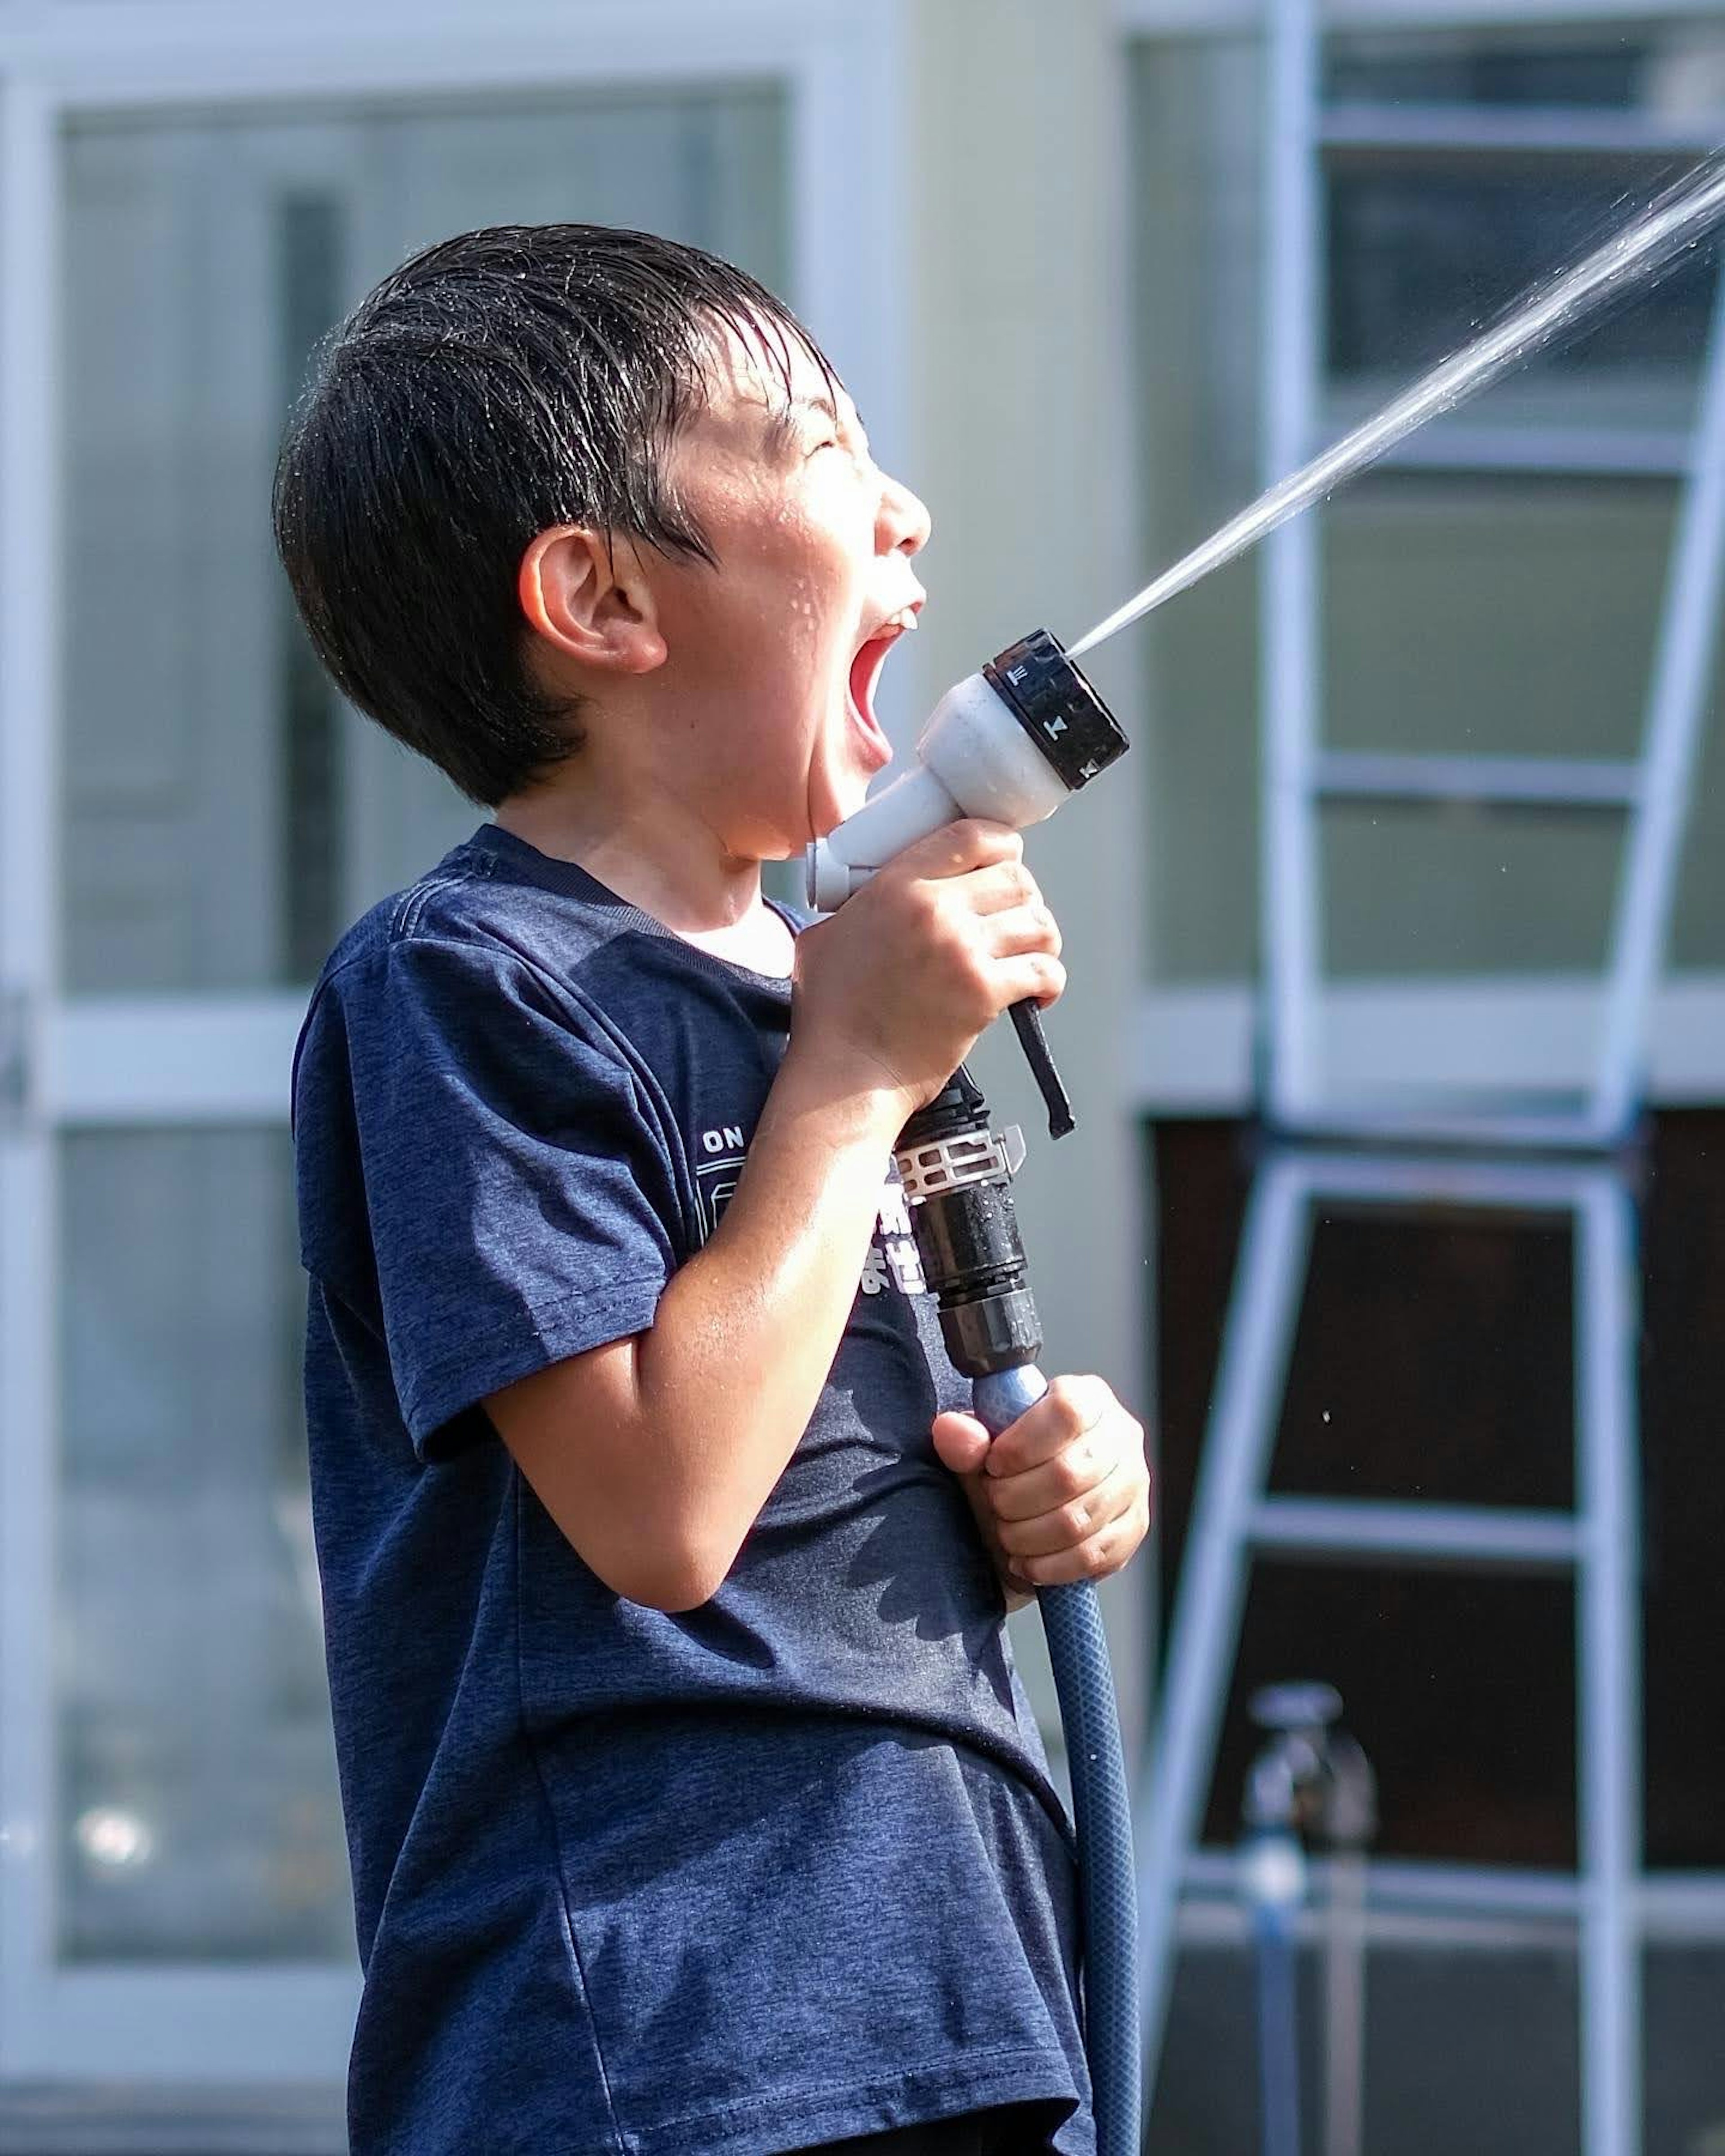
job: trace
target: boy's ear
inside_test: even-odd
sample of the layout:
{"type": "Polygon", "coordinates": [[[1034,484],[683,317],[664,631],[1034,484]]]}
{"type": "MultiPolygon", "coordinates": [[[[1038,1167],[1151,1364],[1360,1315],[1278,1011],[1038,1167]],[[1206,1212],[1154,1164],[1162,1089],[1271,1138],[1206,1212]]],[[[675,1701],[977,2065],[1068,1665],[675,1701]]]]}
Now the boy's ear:
{"type": "Polygon", "coordinates": [[[653,592],[629,542],[581,526],[557,526],[538,533],[524,551],[518,573],[518,599],[529,626],[556,649],[585,666],[628,674],[645,674],[664,663],[667,647],[657,624],[653,592]]]}

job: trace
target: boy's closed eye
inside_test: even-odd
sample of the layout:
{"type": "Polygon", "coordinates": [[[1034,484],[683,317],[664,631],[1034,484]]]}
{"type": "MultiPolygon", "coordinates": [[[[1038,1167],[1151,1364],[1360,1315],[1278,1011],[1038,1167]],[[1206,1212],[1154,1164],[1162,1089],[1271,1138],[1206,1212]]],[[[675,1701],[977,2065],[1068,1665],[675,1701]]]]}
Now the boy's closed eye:
{"type": "Polygon", "coordinates": [[[856,414],[850,430],[833,400],[824,398],[797,398],[768,413],[766,431],[768,444],[781,454],[798,448],[806,459],[828,449],[845,448],[847,431],[854,437],[854,445],[860,454],[867,454],[866,429],[860,413],[856,414]]]}

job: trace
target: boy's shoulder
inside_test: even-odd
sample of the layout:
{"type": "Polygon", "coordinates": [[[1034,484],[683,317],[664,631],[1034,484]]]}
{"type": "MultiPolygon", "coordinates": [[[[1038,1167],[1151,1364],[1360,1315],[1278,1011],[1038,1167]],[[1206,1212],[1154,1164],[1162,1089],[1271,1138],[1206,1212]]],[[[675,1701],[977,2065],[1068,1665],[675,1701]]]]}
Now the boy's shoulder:
{"type": "Polygon", "coordinates": [[[560,973],[618,932],[616,901],[572,864],[555,864],[488,824],[454,847],[414,882],[377,901],[345,932],[326,960],[313,992],[314,1002],[329,985],[407,946],[435,943],[465,946],[499,963],[555,968],[560,973]]]}
{"type": "Polygon", "coordinates": [[[518,1058],[528,1037],[549,1053],[593,1058],[635,1084],[663,1083],[665,1074],[759,1067],[762,1037],[782,1035],[789,1011],[790,982],[754,974],[685,942],[573,863],[546,855],[497,825],[487,823],[410,886],[372,906],[342,937],[327,958],[311,998],[294,1055],[291,1084],[297,1110],[310,1091],[347,1095],[357,1083],[393,1080],[407,1065],[468,1060],[490,1067],[505,1029],[518,1058]]]}
{"type": "Polygon", "coordinates": [[[481,1041],[505,1009],[553,1015],[560,1034],[590,1036],[614,1054],[614,1027],[594,1006],[589,962],[622,928],[615,901],[572,865],[516,860],[516,851],[532,852],[490,825],[483,825],[412,884],[376,902],[347,929],[328,955],[311,992],[294,1052],[290,1082],[296,1126],[309,1090],[342,1091],[436,1038],[439,1056],[454,1052],[459,1040],[481,1041]]]}

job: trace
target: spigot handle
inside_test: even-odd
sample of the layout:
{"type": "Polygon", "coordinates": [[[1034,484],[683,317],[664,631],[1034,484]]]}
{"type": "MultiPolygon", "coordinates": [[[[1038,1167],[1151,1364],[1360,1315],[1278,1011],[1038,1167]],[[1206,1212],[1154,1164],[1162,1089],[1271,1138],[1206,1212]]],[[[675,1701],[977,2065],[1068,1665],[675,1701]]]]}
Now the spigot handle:
{"type": "Polygon", "coordinates": [[[1024,1054],[1047,1108],[1050,1137],[1057,1140],[1075,1128],[1075,1118],[1070,1100],[1047,1044],[1042,1024],[1040,1006],[1030,998],[1011,1005],[1009,1014],[1024,1054]]]}
{"type": "Polygon", "coordinates": [[[1343,1707],[1340,1693],[1323,1681],[1279,1682],[1260,1688],[1250,1696],[1247,1707],[1251,1718],[1257,1726],[1268,1731],[1286,1733],[1301,1731],[1322,1732],[1338,1718],[1343,1707]]]}

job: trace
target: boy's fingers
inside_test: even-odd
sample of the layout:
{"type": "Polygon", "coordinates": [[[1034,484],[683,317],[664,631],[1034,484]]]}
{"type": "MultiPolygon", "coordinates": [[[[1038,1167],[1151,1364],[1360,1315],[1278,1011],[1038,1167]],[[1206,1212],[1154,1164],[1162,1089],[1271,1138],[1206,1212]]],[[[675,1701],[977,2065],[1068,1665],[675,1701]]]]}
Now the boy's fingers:
{"type": "Polygon", "coordinates": [[[1045,1008],[1059,999],[1066,984],[1066,971],[1060,960],[1045,951],[1037,950],[999,961],[995,985],[1007,1005],[1029,999],[1045,1008]]]}
{"type": "Polygon", "coordinates": [[[1031,1517],[1002,1521],[996,1506],[997,1532],[1001,1548],[1013,1559],[1049,1555],[1079,1547],[1135,1510],[1143,1496],[1142,1478],[1130,1462],[1122,1462],[1110,1476],[1082,1496],[1031,1517]]]}
{"type": "Polygon", "coordinates": [[[1102,1578],[1120,1570],[1140,1546],[1147,1529],[1147,1517],[1133,1511],[1114,1521],[1079,1546],[1050,1555],[1011,1559],[1014,1570],[1036,1588],[1102,1578]]]}
{"type": "MultiPolygon", "coordinates": [[[[1111,1431],[1100,1423],[1050,1459],[1019,1473],[997,1477],[991,1471],[987,1480],[996,1516],[1004,1521],[1029,1520],[1056,1511],[1062,1506],[1086,1496],[1106,1482],[1122,1463],[1122,1450],[1111,1431]]],[[[1129,1462],[1136,1470],[1142,1461],[1142,1449],[1138,1460],[1129,1462]]]]}
{"type": "MultiPolygon", "coordinates": [[[[1016,1475],[1050,1460],[1096,1425],[1108,1411],[1118,1406],[1111,1390],[1101,1378],[1063,1376],[1055,1379],[1045,1394],[994,1440],[988,1455],[987,1470],[993,1476],[1016,1475]]],[[[1064,978],[1059,961],[1045,957],[1026,957],[1024,965],[1051,967],[1064,978]]]]}
{"type": "Polygon", "coordinates": [[[1042,903],[1040,886],[1020,857],[1004,860],[971,872],[965,880],[965,898],[978,916],[995,914],[1028,905],[1042,903]]]}
{"type": "Polygon", "coordinates": [[[931,1429],[937,1455],[955,1474],[969,1506],[980,1537],[999,1577],[1009,1609],[1022,1607],[1029,1599],[1029,1583],[1015,1573],[1000,1546],[997,1523],[988,1501],[989,1491],[978,1471],[991,1440],[985,1426],[973,1416],[947,1410],[937,1417],[931,1429]]]}
{"type": "Polygon", "coordinates": [[[963,819],[945,825],[902,850],[891,865],[907,875],[941,878],[960,875],[999,863],[1021,861],[1023,851],[1022,834],[1005,825],[978,819],[963,819]]]}
{"type": "Polygon", "coordinates": [[[937,1458],[950,1471],[961,1476],[972,1476],[980,1471],[992,1440],[984,1425],[974,1417],[951,1410],[937,1416],[930,1432],[937,1458]]]}
{"type": "Polygon", "coordinates": [[[1058,957],[1063,942],[1050,911],[1040,901],[987,916],[985,933],[996,956],[1003,957],[1045,951],[1058,957]]]}

